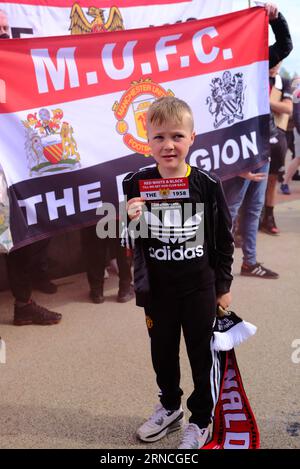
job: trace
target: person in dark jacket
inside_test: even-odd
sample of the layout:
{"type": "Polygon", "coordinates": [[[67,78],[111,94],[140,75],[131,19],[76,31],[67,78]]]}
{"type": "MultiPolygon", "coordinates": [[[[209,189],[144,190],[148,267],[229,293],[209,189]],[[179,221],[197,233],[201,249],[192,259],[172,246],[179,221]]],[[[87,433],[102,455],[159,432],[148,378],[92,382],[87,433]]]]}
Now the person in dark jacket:
{"type": "Polygon", "coordinates": [[[270,164],[267,187],[265,197],[265,205],[263,209],[263,213],[260,224],[260,230],[271,235],[279,235],[279,230],[275,221],[274,212],[276,201],[276,197],[277,181],[282,181],[285,167],[285,157],[288,146],[286,132],[289,118],[292,114],[293,108],[291,82],[288,78],[281,77],[279,72],[282,62],[279,62],[277,65],[269,70],[270,96],[270,106],[271,110],[270,117],[270,164]]]}
{"type": "Polygon", "coordinates": [[[144,307],[151,344],[152,361],[160,393],[160,403],[153,414],[136,432],[142,441],[157,441],[169,432],[180,429],[183,423],[183,411],[181,405],[182,392],[180,384],[179,347],[182,328],[193,375],[194,389],[187,402],[191,415],[179,449],[201,448],[209,438],[209,427],[216,402],[217,358],[212,349],[212,336],[217,304],[225,308],[231,303],[230,285],[232,281],[233,243],[230,214],[225,201],[220,181],[216,177],[186,163],[185,159],[194,140],[193,119],[191,108],[183,101],[169,96],[158,99],[150,107],[147,114],[147,130],[149,144],[157,166],[127,175],[123,182],[123,189],[128,201],[129,232],[142,235],[135,239],[134,260],[134,278],[137,304],[144,307]],[[164,181],[167,185],[175,179],[186,178],[188,189],[179,192],[179,198],[169,201],[157,200],[152,204],[140,196],[140,181],[158,180],[158,185],[164,181]]]}
{"type": "Polygon", "coordinates": [[[269,69],[271,69],[289,55],[293,48],[292,38],[291,37],[287,21],[281,12],[278,12],[278,9],[276,5],[267,3],[265,6],[267,13],[269,16],[269,23],[271,27],[275,37],[275,43],[269,46],[269,69]]]}

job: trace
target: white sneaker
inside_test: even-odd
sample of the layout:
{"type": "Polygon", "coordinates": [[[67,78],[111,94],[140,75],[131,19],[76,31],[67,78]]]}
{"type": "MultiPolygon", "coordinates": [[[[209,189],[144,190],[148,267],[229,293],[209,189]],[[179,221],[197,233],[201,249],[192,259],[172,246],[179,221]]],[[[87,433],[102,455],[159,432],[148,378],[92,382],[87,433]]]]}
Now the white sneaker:
{"type": "Polygon", "coordinates": [[[149,442],[153,442],[158,440],[162,438],[167,434],[177,430],[181,429],[184,423],[184,417],[183,410],[181,406],[178,410],[168,410],[164,408],[160,403],[155,408],[155,412],[151,416],[137,431],[137,435],[142,441],[149,442]]]}
{"type": "Polygon", "coordinates": [[[178,449],[199,449],[203,447],[210,438],[210,432],[208,427],[200,429],[196,424],[192,423],[186,425],[182,439],[178,449]]]}

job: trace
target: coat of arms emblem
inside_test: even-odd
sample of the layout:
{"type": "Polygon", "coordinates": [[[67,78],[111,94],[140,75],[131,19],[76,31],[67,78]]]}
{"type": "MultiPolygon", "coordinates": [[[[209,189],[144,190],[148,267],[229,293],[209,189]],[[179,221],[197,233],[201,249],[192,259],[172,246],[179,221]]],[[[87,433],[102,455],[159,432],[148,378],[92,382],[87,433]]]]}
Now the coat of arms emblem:
{"type": "Polygon", "coordinates": [[[244,95],[245,89],[243,79],[243,73],[237,73],[232,76],[231,71],[225,71],[222,76],[222,78],[218,77],[213,78],[211,84],[211,96],[207,97],[206,103],[209,107],[209,111],[214,117],[214,122],[213,124],[215,128],[220,127],[225,121],[228,124],[232,124],[236,120],[243,120],[244,116],[243,113],[244,95]]]}
{"type": "Polygon", "coordinates": [[[38,111],[27,115],[26,120],[21,121],[26,130],[25,148],[30,176],[50,174],[64,170],[78,169],[80,166],[80,156],[74,136],[74,131],[70,123],[63,121],[63,111],[58,108],[50,111],[46,108],[42,108],[38,111]]]}
{"type": "Polygon", "coordinates": [[[88,8],[87,15],[95,19],[89,22],[84,13],[82,8],[78,3],[74,3],[71,11],[70,16],[71,21],[69,29],[71,32],[71,34],[77,34],[94,33],[112,31],[120,30],[124,30],[124,26],[122,17],[120,11],[116,6],[112,6],[109,11],[108,17],[106,20],[105,17],[104,10],[96,7],[92,6],[88,8]]]}

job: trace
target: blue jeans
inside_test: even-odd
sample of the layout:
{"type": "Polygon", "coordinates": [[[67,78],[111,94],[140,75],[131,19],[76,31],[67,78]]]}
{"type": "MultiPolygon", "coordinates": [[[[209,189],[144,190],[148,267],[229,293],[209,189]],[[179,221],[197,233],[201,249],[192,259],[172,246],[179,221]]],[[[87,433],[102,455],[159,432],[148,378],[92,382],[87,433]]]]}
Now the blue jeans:
{"type": "MultiPolygon", "coordinates": [[[[243,254],[243,262],[247,264],[252,265],[256,263],[256,242],[260,215],[264,203],[267,184],[267,178],[260,182],[255,182],[240,177],[236,177],[223,182],[223,187],[228,206],[231,214],[233,225],[235,224],[239,209],[242,205],[242,216],[241,233],[243,240],[242,246],[243,254]]],[[[269,161],[259,168],[253,171],[253,173],[262,172],[268,174],[269,168],[269,161]]]]}

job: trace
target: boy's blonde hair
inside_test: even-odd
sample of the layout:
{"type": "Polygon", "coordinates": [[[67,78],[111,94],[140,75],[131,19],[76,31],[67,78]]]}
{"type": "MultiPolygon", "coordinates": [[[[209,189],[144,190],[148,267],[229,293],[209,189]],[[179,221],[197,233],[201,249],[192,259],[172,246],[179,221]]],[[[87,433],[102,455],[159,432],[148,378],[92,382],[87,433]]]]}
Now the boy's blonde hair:
{"type": "Polygon", "coordinates": [[[189,105],[184,101],[178,98],[171,96],[166,96],[158,99],[152,103],[147,112],[147,124],[161,125],[167,122],[171,122],[182,123],[183,117],[184,115],[188,115],[191,125],[192,132],[194,128],[194,121],[192,111],[189,105]]]}

